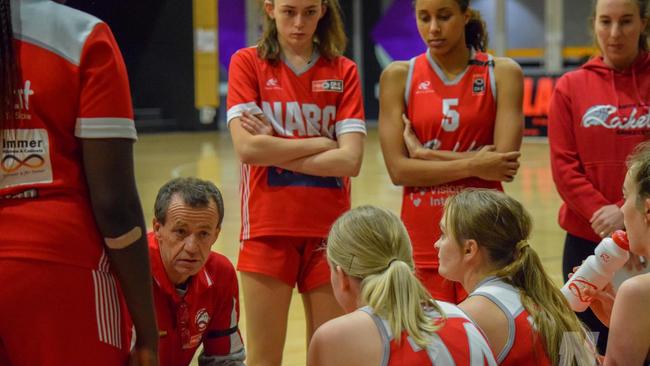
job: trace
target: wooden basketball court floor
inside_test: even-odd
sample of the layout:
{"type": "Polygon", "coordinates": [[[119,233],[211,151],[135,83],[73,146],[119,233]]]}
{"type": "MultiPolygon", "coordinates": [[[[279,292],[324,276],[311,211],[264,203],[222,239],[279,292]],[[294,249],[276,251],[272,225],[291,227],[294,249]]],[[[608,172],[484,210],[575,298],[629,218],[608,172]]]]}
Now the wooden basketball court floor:
{"type": "MultiPolygon", "coordinates": [[[[226,212],[220,237],[212,249],[226,255],[235,265],[238,253],[240,220],[239,201],[239,162],[234,152],[228,130],[217,132],[146,134],[140,136],[135,146],[136,179],[148,227],[151,228],[155,196],[160,186],[173,177],[184,176],[195,176],[215,182],[223,193],[226,212]]],[[[547,270],[557,284],[561,284],[561,261],[564,233],[557,223],[557,214],[561,201],[555,189],[550,170],[548,143],[543,139],[525,139],[522,148],[521,167],[514,182],[504,184],[504,191],[522,202],[532,215],[534,222],[531,244],[539,253],[547,270]]],[[[401,187],[394,186],[389,179],[382,157],[376,128],[370,128],[366,141],[364,157],[361,173],[352,182],[352,205],[372,204],[388,208],[399,214],[401,198],[401,187]]],[[[291,305],[283,365],[294,366],[305,364],[305,344],[304,315],[299,295],[294,297],[291,305]]],[[[242,305],[240,325],[244,339],[246,316],[242,305]]],[[[197,365],[196,357],[192,365],[197,365]]]]}

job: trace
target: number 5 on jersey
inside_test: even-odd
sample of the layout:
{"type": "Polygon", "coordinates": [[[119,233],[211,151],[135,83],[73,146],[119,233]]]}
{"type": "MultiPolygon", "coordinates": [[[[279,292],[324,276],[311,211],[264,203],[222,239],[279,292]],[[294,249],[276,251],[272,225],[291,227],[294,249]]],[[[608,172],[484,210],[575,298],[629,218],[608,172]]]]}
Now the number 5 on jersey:
{"type": "Polygon", "coordinates": [[[449,132],[453,132],[458,129],[460,120],[460,116],[457,110],[454,110],[453,107],[458,106],[458,98],[451,98],[442,100],[443,108],[443,116],[441,125],[444,131],[449,132]]]}

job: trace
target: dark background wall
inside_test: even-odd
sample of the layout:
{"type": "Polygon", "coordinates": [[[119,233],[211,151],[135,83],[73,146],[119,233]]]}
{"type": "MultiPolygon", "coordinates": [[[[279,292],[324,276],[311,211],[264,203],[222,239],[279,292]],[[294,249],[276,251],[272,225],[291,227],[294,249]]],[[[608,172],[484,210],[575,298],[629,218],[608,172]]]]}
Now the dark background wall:
{"type": "Polygon", "coordinates": [[[121,49],[129,73],[133,102],[139,131],[162,130],[197,130],[209,128],[216,128],[216,124],[206,126],[198,123],[198,114],[194,107],[193,41],[192,16],[192,1],[182,0],[98,0],[94,1],[82,0],[69,0],[66,4],[99,17],[109,24],[121,49]]]}

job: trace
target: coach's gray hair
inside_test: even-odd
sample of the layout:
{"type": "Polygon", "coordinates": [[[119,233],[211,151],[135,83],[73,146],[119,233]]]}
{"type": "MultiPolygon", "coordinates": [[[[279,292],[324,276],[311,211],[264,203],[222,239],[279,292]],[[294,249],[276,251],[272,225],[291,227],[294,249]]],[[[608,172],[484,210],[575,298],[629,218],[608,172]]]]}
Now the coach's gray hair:
{"type": "Polygon", "coordinates": [[[210,204],[210,200],[214,201],[217,207],[219,215],[218,227],[220,227],[224,216],[224,208],[223,199],[220,191],[212,182],[191,177],[174,178],[161,187],[157,195],[154,207],[154,213],[155,217],[161,224],[165,224],[166,217],[171,199],[174,194],[179,194],[185,204],[193,208],[201,208],[206,207],[210,204]]]}

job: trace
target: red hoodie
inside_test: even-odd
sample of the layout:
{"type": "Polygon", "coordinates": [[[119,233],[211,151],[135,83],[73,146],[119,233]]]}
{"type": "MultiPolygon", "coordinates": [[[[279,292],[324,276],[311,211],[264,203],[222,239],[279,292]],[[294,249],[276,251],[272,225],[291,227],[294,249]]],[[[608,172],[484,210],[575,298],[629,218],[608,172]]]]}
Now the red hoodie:
{"type": "Polygon", "coordinates": [[[558,191],[564,202],[559,213],[559,225],[571,234],[596,242],[601,239],[592,229],[589,221],[595,211],[605,205],[614,204],[623,205],[622,187],[626,171],[625,159],[638,143],[650,138],[650,53],[642,52],[630,68],[622,72],[615,71],[604,63],[601,57],[593,58],[579,69],[565,74],[559,79],[553,95],[549,113],[549,137],[552,173],[558,191]]]}

